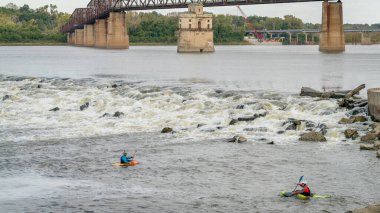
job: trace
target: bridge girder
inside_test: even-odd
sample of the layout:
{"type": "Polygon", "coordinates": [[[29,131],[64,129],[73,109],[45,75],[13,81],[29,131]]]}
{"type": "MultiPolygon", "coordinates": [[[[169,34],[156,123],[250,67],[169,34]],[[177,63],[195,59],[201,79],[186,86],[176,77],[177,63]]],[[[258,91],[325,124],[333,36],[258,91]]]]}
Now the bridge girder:
{"type": "Polygon", "coordinates": [[[92,0],[88,3],[87,8],[77,8],[73,13],[68,24],[67,24],[61,28],[61,32],[73,32],[77,28],[83,28],[83,24],[93,24],[96,19],[102,19],[108,17],[109,13],[113,12],[132,11],[141,10],[168,9],[181,8],[187,8],[188,4],[195,3],[201,3],[204,7],[223,6],[248,5],[261,4],[293,3],[302,2],[320,2],[326,0],[92,0]]]}

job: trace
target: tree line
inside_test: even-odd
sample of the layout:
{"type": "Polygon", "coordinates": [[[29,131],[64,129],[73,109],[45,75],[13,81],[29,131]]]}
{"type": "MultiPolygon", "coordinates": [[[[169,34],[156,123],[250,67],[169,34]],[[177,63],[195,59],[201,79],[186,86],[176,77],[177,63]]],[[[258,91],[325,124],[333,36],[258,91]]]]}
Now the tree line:
{"type": "MultiPolygon", "coordinates": [[[[52,4],[33,9],[26,4],[20,7],[14,4],[10,3],[4,7],[0,7],[0,43],[10,43],[47,42],[62,43],[66,42],[66,35],[59,32],[61,26],[68,22],[70,14],[58,12],[57,6],[52,4]]],[[[178,28],[178,18],[176,14],[164,15],[154,12],[146,13],[128,12],[126,16],[129,36],[131,43],[163,43],[172,44],[176,43],[177,39],[176,33],[178,28]]],[[[213,20],[214,42],[218,44],[223,43],[242,43],[246,32],[251,30],[245,21],[243,17],[232,15],[214,15],[213,20]]],[[[282,18],[276,17],[248,16],[249,20],[257,30],[265,29],[270,30],[293,29],[321,29],[321,24],[304,23],[301,19],[291,15],[287,15],[282,18]]],[[[345,24],[345,29],[380,29],[380,24],[375,24],[371,25],[365,24],[345,24]]],[[[288,37],[285,33],[283,36],[288,37]]]]}

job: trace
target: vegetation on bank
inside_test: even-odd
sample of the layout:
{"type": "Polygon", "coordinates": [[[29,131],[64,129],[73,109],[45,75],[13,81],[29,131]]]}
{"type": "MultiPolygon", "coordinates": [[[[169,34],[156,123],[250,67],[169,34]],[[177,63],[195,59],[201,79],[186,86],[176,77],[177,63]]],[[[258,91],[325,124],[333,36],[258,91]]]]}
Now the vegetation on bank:
{"type": "Polygon", "coordinates": [[[27,5],[20,7],[18,7],[10,2],[6,7],[0,7],[0,43],[61,43],[66,42],[66,35],[59,32],[60,26],[67,22],[70,15],[65,13],[61,13],[57,11],[57,7],[54,5],[46,5],[36,9],[32,9],[27,5]]]}
{"type": "MultiPolygon", "coordinates": [[[[4,7],[0,7],[0,44],[58,44],[66,42],[66,35],[59,32],[61,26],[68,22],[70,14],[58,12],[57,7],[51,4],[35,9],[31,9],[27,4],[19,7],[14,4],[10,3],[4,7]]],[[[169,16],[160,14],[156,12],[145,13],[127,12],[128,31],[131,44],[176,44],[177,38],[178,17],[172,14],[169,16]]],[[[245,32],[251,30],[245,22],[244,18],[240,16],[228,15],[214,15],[213,21],[214,37],[215,44],[242,44],[245,32]]],[[[282,18],[274,17],[249,16],[248,18],[255,27],[257,29],[278,30],[283,29],[320,29],[320,24],[305,23],[300,19],[291,15],[287,15],[282,18]]],[[[368,24],[346,24],[345,29],[380,29],[380,24],[366,25],[368,24]]],[[[356,40],[360,41],[356,37],[351,35],[346,38],[348,42],[356,40]]],[[[288,44],[288,34],[279,35],[285,38],[284,43],[288,44]]],[[[305,43],[305,36],[299,35],[300,43],[305,43]]],[[[373,42],[380,42],[380,36],[373,37],[373,42]]]]}

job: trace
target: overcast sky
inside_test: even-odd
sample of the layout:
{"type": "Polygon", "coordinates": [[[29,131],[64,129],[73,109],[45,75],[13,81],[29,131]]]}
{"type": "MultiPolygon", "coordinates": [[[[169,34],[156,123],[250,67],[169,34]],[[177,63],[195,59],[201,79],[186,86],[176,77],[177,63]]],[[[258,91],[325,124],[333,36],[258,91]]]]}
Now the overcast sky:
{"type": "MultiPolygon", "coordinates": [[[[311,2],[307,3],[274,4],[268,5],[258,5],[240,6],[247,15],[254,15],[274,17],[281,17],[290,14],[300,18],[305,22],[317,23],[321,23],[321,2],[311,2]]],[[[380,0],[342,0],[344,11],[344,23],[367,23],[369,24],[380,23],[380,0]]],[[[58,10],[70,13],[72,13],[75,8],[85,7],[90,0],[12,0],[0,0],[0,6],[4,6],[10,2],[11,2],[19,6],[26,4],[33,8],[39,7],[48,4],[54,4],[58,6],[58,10]]],[[[240,15],[240,14],[236,7],[214,7],[206,8],[206,11],[218,14],[225,14],[240,15]]],[[[165,14],[169,12],[175,11],[179,12],[185,9],[177,9],[175,10],[158,10],[157,12],[165,14]]]]}

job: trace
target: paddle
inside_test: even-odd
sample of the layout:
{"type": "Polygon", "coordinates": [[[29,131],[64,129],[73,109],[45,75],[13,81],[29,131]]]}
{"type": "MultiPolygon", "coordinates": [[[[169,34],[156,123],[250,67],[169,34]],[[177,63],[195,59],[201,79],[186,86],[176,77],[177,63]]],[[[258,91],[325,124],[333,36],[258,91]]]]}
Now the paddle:
{"type": "Polygon", "coordinates": [[[302,180],[304,176],[302,175],[299,179],[299,180],[293,191],[293,193],[296,189],[298,185],[302,180]]]}
{"type": "Polygon", "coordinates": [[[137,151],[138,150],[135,150],[133,155],[132,157],[134,160],[135,155],[137,151]]]}

